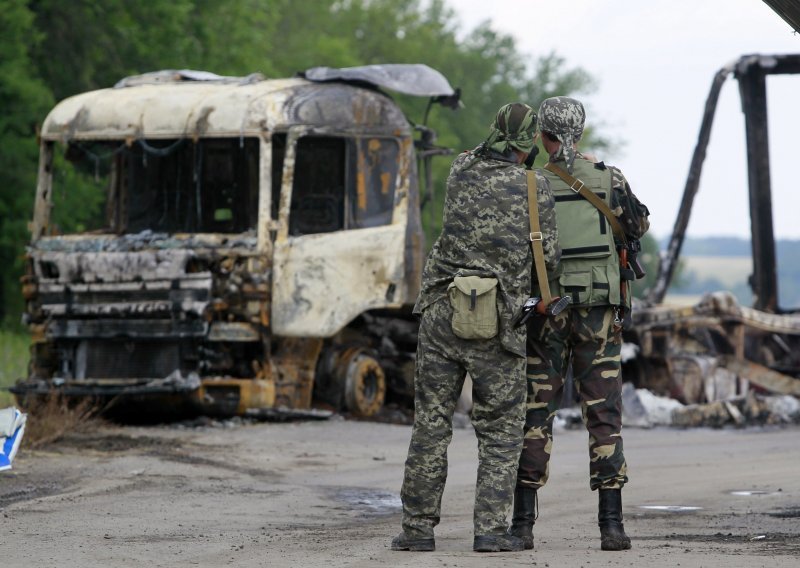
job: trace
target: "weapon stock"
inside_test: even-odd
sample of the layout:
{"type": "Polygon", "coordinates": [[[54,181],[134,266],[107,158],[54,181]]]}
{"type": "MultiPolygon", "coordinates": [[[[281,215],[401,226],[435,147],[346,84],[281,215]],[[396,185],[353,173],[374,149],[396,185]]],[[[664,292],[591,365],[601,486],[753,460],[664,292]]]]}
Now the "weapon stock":
{"type": "Polygon", "coordinates": [[[633,270],[634,275],[637,280],[644,278],[646,275],[646,271],[643,266],[639,262],[638,255],[641,250],[641,242],[637,239],[635,240],[630,240],[627,244],[627,257],[628,267],[633,270]]]}

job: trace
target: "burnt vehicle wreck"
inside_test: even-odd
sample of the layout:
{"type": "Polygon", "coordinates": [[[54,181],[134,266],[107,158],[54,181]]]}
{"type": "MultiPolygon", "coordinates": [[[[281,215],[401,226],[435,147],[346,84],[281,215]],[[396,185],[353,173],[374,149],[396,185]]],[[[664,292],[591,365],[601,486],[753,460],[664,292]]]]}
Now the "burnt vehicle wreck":
{"type": "Polygon", "coordinates": [[[192,71],[162,71],[124,79],[113,88],[80,94],[62,101],[49,113],[42,127],[38,183],[23,287],[27,322],[33,335],[29,374],[11,390],[22,400],[54,391],[68,396],[187,405],[196,411],[229,415],[268,409],[309,410],[313,397],[366,417],[379,411],[388,390],[407,395],[412,387],[416,325],[409,311],[417,295],[424,250],[417,165],[447,150],[434,147],[435,132],[412,124],[381,86],[455,107],[459,97],[441,74],[423,65],[381,65],[344,70],[312,69],[296,79],[266,80],[257,74],[239,79],[192,71]],[[62,235],[57,222],[70,214],[59,210],[59,197],[80,184],[93,187],[97,212],[93,225],[62,235]]]}
{"type": "Polygon", "coordinates": [[[688,404],[707,403],[743,396],[752,391],[800,396],[800,306],[780,306],[773,224],[767,118],[766,78],[771,75],[800,74],[800,54],[782,55],[746,55],[719,70],[713,79],[677,218],[668,246],[661,259],[658,275],[645,301],[637,306],[633,313],[634,327],[624,334],[629,348],[624,367],[625,380],[688,404]],[[731,293],[720,292],[707,295],[694,307],[665,306],[664,299],[678,263],[693,204],[698,188],[720,90],[731,74],[738,80],[745,123],[751,227],[753,270],[750,280],[754,303],[752,307],[740,306],[731,293]]]}

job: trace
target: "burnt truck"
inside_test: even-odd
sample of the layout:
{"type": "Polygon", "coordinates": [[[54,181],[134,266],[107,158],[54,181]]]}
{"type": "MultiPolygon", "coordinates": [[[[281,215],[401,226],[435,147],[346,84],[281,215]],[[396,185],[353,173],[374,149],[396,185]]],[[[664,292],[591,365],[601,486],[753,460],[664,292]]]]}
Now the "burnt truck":
{"type": "Polygon", "coordinates": [[[313,68],[290,79],[266,80],[262,76],[226,77],[198,71],[162,71],[126,78],[111,88],[80,94],[58,103],[42,125],[38,180],[23,289],[32,341],[29,374],[12,389],[20,400],[55,392],[68,396],[192,408],[196,411],[229,415],[311,409],[313,398],[367,417],[379,411],[388,390],[405,396],[412,392],[416,326],[410,310],[418,292],[424,251],[418,170],[425,171],[433,155],[449,152],[435,146],[435,132],[410,121],[384,89],[429,98],[427,113],[434,102],[457,107],[458,94],[441,74],[425,65],[379,65],[345,69],[313,68]],[[74,231],[64,231],[57,222],[75,212],[58,210],[65,193],[81,189],[98,212],[74,231]]]}

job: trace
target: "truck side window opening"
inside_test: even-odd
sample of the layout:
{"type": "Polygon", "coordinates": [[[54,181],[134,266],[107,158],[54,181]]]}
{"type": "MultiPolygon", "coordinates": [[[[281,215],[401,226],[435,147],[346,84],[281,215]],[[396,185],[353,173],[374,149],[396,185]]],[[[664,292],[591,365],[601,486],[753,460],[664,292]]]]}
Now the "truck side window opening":
{"type": "Polygon", "coordinates": [[[50,220],[50,229],[55,234],[64,234],[94,232],[106,233],[115,231],[118,223],[115,208],[114,192],[109,189],[114,187],[113,165],[118,158],[120,143],[86,141],[67,145],[63,153],[56,147],[53,158],[53,207],[50,220]]]}
{"type": "MultiPolygon", "coordinates": [[[[399,145],[395,139],[374,137],[356,138],[311,135],[298,139],[289,220],[289,235],[296,236],[380,226],[391,223],[397,174],[399,169],[399,145]]],[[[278,217],[286,139],[286,134],[275,134],[272,139],[272,218],[278,217]]]]}
{"type": "Polygon", "coordinates": [[[358,139],[358,162],[356,183],[351,186],[350,207],[350,228],[375,227],[391,223],[394,203],[394,196],[399,164],[399,145],[395,139],[371,137],[358,139]]]}
{"type": "Polygon", "coordinates": [[[330,232],[345,229],[344,213],[345,189],[348,182],[346,168],[346,139],[331,137],[313,137],[309,136],[298,139],[289,224],[289,234],[296,235],[330,232]]]}
{"type": "Polygon", "coordinates": [[[56,225],[64,217],[64,232],[98,231],[124,233],[138,233],[145,230],[170,233],[242,233],[256,228],[258,206],[258,140],[253,138],[203,139],[196,143],[186,139],[160,140],[138,140],[129,146],[122,141],[110,143],[76,142],[69,145],[64,160],[57,160],[53,179],[55,200],[54,219],[56,225]],[[84,218],[81,223],[70,222],[69,217],[77,217],[69,209],[79,202],[93,213],[77,216],[84,218]],[[107,203],[104,215],[102,201],[107,203]]]}
{"type": "MultiPolygon", "coordinates": [[[[178,233],[183,232],[240,233],[254,229],[257,219],[258,183],[258,140],[250,138],[242,140],[236,139],[207,139],[194,143],[187,141],[164,155],[135,144],[125,156],[128,200],[127,207],[127,231],[134,233],[149,229],[156,232],[178,233]]],[[[165,148],[170,141],[149,142],[150,147],[165,148]]]]}

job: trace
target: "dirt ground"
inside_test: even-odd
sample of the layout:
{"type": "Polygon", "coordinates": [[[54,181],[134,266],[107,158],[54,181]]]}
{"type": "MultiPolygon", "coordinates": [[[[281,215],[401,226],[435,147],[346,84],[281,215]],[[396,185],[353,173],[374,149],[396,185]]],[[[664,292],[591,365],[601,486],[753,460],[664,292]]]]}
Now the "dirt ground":
{"type": "Polygon", "coordinates": [[[419,566],[446,567],[522,566],[591,568],[608,566],[687,567],[797,567],[800,561],[800,427],[734,430],[626,429],[625,444],[631,480],[624,493],[627,530],[633,541],[633,550],[615,553],[599,551],[595,495],[588,490],[587,435],[579,429],[557,431],[550,483],[541,493],[535,552],[473,554],[471,517],[476,469],[476,441],[471,427],[456,430],[450,450],[450,470],[435,553],[390,552],[389,541],[400,529],[400,484],[411,427],[334,419],[327,421],[253,424],[229,427],[105,427],[91,434],[76,435],[45,451],[21,451],[11,472],[0,473],[0,567],[252,566],[323,567],[419,566]]]}

